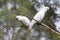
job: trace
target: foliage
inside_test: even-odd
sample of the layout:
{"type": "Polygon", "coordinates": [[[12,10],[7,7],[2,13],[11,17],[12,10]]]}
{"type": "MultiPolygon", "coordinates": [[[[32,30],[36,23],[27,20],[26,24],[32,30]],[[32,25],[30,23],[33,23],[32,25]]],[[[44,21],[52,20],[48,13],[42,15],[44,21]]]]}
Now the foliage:
{"type": "Polygon", "coordinates": [[[16,14],[11,14],[9,17],[10,22],[15,22],[16,18],[16,14]]]}
{"type": "MultiPolygon", "coordinates": [[[[16,16],[17,14],[26,15],[26,16],[33,17],[36,14],[37,11],[36,10],[32,4],[29,0],[10,0],[8,1],[8,0],[5,1],[5,0],[0,0],[0,4],[3,5],[3,10],[0,12],[0,17],[1,19],[0,19],[0,23],[2,23],[2,18],[4,20],[5,23],[7,20],[8,24],[10,24],[12,26],[14,22],[15,24],[18,24],[16,26],[18,25],[20,27],[21,24],[20,23],[16,21],[16,16]],[[19,4],[19,8],[17,9],[13,12],[12,9],[11,10],[8,10],[7,6],[6,6],[7,4],[6,3],[8,2],[11,1],[12,3],[14,3],[14,4],[19,4]],[[2,4],[2,3],[4,3],[2,4]],[[14,12],[16,12],[14,13],[14,12]],[[11,24],[10,23],[11,23],[11,24]]],[[[15,25],[14,28],[12,27],[13,28],[13,37],[12,37],[12,40],[26,40],[26,38],[30,37],[31,39],[34,39],[34,38],[36,39],[35,37],[37,37],[37,36],[31,36],[30,33],[28,29],[26,29],[26,27],[25,28],[23,28],[24,26],[21,29],[18,30],[18,32],[14,32],[15,31],[15,25]],[[23,35],[21,35],[22,33],[23,35]]],[[[53,33],[53,32],[50,31],[49,29],[46,28],[43,26],[42,25],[38,25],[36,24],[35,27],[34,27],[37,32],[39,33],[38,39],[40,39],[41,36],[41,33],[42,31],[46,32],[46,36],[48,39],[51,39],[51,40],[60,40],[60,36],[53,33]]],[[[52,23],[52,21],[49,19],[51,16],[56,15],[54,14],[53,10],[51,10],[49,12],[47,12],[48,14],[46,15],[46,17],[41,21],[48,25],[51,26],[47,21],[50,21],[52,23]],[[48,19],[48,20],[45,19],[48,19]]],[[[0,31],[0,39],[3,40],[3,38],[5,33],[3,31],[0,31]]],[[[1,24],[0,24],[1,27],[1,24]]],[[[2,25],[4,25],[2,24],[2,25]]],[[[8,27],[10,27],[8,26],[8,27]]],[[[35,0],[34,1],[35,1],[35,0]]],[[[13,8],[14,8],[14,7],[13,8]]],[[[30,20],[31,20],[31,19],[30,20]]],[[[8,32],[7,32],[8,33],[8,32]]]]}

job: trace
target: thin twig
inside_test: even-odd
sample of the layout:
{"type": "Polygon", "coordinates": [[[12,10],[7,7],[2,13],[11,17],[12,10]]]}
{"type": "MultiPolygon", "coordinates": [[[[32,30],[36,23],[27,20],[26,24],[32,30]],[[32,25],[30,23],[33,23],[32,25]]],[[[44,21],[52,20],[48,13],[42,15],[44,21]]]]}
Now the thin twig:
{"type": "Polygon", "coordinates": [[[5,26],[1,29],[0,30],[1,31],[5,28],[7,27],[5,26]]]}
{"type": "Polygon", "coordinates": [[[57,32],[45,24],[43,23],[41,23],[41,24],[53,32],[59,35],[60,35],[60,33],[58,32],[57,32]]]}

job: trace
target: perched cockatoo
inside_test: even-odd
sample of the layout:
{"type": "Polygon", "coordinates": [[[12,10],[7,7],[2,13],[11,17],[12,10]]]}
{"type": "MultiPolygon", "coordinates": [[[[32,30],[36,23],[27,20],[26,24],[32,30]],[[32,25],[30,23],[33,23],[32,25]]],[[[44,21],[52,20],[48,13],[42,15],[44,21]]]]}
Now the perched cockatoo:
{"type": "Polygon", "coordinates": [[[30,21],[26,16],[18,15],[17,17],[16,15],[16,19],[22,22],[25,26],[29,26],[30,25],[30,21]]]}
{"type": "Polygon", "coordinates": [[[41,20],[44,18],[45,14],[49,8],[50,8],[45,6],[43,8],[41,8],[41,10],[33,17],[33,19],[32,19],[31,23],[30,23],[29,30],[32,30],[32,28],[36,22],[37,23],[37,21],[39,22],[41,22],[41,20]],[[36,21],[36,20],[38,20],[36,21]],[[35,19],[35,20],[34,20],[35,19]]]}

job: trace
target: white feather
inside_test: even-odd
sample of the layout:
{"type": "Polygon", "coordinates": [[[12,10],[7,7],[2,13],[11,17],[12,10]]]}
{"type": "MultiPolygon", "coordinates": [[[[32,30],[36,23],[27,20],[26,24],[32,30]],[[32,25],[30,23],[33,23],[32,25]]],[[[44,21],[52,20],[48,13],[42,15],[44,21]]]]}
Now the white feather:
{"type": "Polygon", "coordinates": [[[19,21],[23,21],[21,22],[25,24],[25,26],[29,26],[30,25],[30,21],[26,16],[22,16],[20,15],[15,17],[18,18],[19,21]]]}
{"type": "Polygon", "coordinates": [[[41,20],[44,18],[46,11],[49,9],[49,7],[44,7],[34,17],[34,19],[32,19],[31,24],[30,23],[29,30],[31,30],[35,23],[37,23],[37,21],[41,22],[41,20]],[[37,20],[36,22],[35,20],[37,20]],[[34,19],[35,19],[35,20],[34,19]]]}

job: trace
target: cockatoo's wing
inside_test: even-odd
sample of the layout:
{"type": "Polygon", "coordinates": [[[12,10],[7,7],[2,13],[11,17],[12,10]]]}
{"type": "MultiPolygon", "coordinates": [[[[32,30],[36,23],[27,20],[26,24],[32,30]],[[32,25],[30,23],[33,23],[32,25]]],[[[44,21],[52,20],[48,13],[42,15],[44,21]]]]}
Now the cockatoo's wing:
{"type": "Polygon", "coordinates": [[[25,16],[21,17],[23,18],[22,22],[27,26],[31,25],[30,24],[30,20],[26,17],[25,16]]]}
{"type": "Polygon", "coordinates": [[[34,19],[38,20],[36,21],[41,21],[44,17],[46,12],[49,8],[50,7],[45,7],[41,9],[34,17],[34,19]]]}

